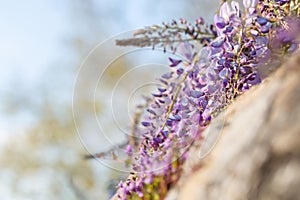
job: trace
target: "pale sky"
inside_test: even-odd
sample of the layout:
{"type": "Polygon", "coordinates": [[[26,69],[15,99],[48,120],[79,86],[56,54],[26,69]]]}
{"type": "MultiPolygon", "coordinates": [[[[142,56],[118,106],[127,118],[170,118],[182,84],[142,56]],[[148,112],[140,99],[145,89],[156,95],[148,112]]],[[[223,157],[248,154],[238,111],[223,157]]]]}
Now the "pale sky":
{"type": "MultiPolygon", "coordinates": [[[[7,107],[6,102],[9,94],[16,102],[16,106],[28,100],[32,104],[37,104],[41,102],[40,97],[41,93],[35,93],[45,84],[46,89],[48,84],[50,84],[45,76],[49,70],[61,70],[57,67],[51,67],[58,64],[66,68],[71,66],[64,66],[65,62],[73,56],[67,43],[68,39],[81,30],[74,28],[70,7],[73,2],[69,0],[49,0],[41,1],[37,0],[23,1],[12,0],[8,1],[1,0],[0,15],[0,87],[0,136],[18,132],[22,130],[35,120],[35,111],[29,110],[22,111],[22,106],[13,108],[11,116],[6,113],[12,109],[7,107]]],[[[124,1],[118,0],[105,0],[101,1],[97,1],[95,8],[102,16],[95,20],[99,22],[99,26],[103,26],[103,35],[107,36],[153,24],[159,24],[163,21],[168,21],[173,18],[177,19],[181,17],[196,18],[201,15],[205,17],[211,18],[214,13],[209,13],[203,6],[205,5],[209,7],[218,6],[218,0],[201,0],[197,1],[171,0],[164,0],[160,1],[146,0],[145,1],[135,0],[124,1]],[[189,16],[189,9],[198,8],[204,12],[194,16],[189,16]]],[[[63,90],[67,88],[61,87],[56,90],[63,90]]]]}

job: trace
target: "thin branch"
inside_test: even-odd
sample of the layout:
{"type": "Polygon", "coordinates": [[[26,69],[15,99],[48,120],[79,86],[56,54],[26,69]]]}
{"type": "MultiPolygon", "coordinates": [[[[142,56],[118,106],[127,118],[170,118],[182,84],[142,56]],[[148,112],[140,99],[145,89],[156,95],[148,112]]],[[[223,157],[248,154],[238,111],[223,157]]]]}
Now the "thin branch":
{"type": "Polygon", "coordinates": [[[206,40],[210,40],[216,37],[216,34],[214,30],[212,30],[210,26],[204,24],[204,20],[197,20],[194,25],[189,23],[187,24],[185,20],[180,20],[180,22],[173,20],[171,24],[165,23],[161,26],[155,25],[141,29],[133,33],[134,37],[126,39],[116,40],[116,45],[123,46],[129,46],[148,47],[146,46],[154,47],[157,45],[159,45],[165,49],[170,47],[172,50],[176,49],[173,45],[180,42],[195,41],[201,42],[199,44],[205,45],[207,44],[206,40]]]}
{"type": "Polygon", "coordinates": [[[149,104],[152,99],[147,97],[144,97],[146,101],[143,105],[139,105],[136,110],[137,110],[134,115],[133,122],[131,128],[131,133],[128,138],[128,140],[124,141],[124,142],[117,145],[113,145],[112,147],[105,151],[94,154],[84,155],[84,159],[92,159],[96,158],[107,159],[118,160],[118,159],[115,153],[116,151],[116,149],[125,149],[128,144],[132,146],[134,149],[138,149],[139,143],[140,145],[139,138],[137,135],[138,126],[140,122],[140,119],[144,111],[144,110],[149,104]]]}

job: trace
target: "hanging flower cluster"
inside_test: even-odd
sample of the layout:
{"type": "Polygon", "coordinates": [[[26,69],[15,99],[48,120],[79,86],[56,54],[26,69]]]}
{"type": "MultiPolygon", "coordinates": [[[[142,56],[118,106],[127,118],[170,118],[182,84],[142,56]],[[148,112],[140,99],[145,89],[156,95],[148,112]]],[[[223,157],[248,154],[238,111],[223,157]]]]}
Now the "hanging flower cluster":
{"type": "Polygon", "coordinates": [[[213,118],[238,96],[253,86],[261,82],[261,77],[259,71],[260,67],[267,65],[272,58],[277,55],[281,56],[298,50],[299,46],[297,35],[300,30],[299,15],[299,5],[298,0],[244,0],[242,9],[239,3],[234,1],[230,4],[226,2],[221,5],[219,12],[214,16],[214,25],[205,25],[203,18],[198,18],[194,24],[188,23],[184,20],[174,21],[170,24],[165,23],[161,26],[152,26],[139,31],[135,34],[135,38],[116,41],[120,45],[153,46],[159,45],[165,49],[169,49],[181,56],[179,59],[169,58],[170,64],[170,72],[162,75],[160,79],[161,85],[157,90],[143,115],[140,127],[136,129],[135,135],[141,135],[141,140],[138,147],[127,146],[126,151],[132,158],[131,164],[132,172],[126,181],[118,183],[118,198],[123,200],[128,199],[163,199],[171,185],[177,181],[180,175],[181,167],[187,155],[189,147],[195,139],[201,139],[201,134],[213,118]],[[133,154],[135,147],[137,152],[133,154]]]}

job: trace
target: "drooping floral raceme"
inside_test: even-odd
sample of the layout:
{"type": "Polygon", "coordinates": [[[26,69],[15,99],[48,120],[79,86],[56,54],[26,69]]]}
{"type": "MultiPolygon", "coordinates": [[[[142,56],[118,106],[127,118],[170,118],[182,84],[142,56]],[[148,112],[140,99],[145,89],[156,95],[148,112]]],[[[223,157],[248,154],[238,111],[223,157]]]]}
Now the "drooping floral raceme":
{"type": "Polygon", "coordinates": [[[188,154],[188,149],[194,140],[201,140],[202,132],[214,117],[236,98],[254,85],[259,84],[262,80],[260,70],[276,57],[286,55],[291,52],[295,52],[299,48],[298,33],[300,29],[299,12],[299,1],[277,0],[244,0],[242,5],[235,1],[223,3],[214,18],[214,24],[206,26],[203,18],[198,18],[193,25],[182,19],[178,22],[174,20],[171,24],[164,23],[163,26],[156,26],[148,27],[135,33],[135,38],[117,41],[118,45],[157,46],[171,50],[180,57],[169,58],[170,66],[170,71],[160,77],[161,86],[152,94],[152,98],[142,117],[141,123],[135,134],[141,136],[141,140],[138,146],[127,145],[127,151],[131,158],[132,173],[125,182],[120,182],[118,192],[118,199],[163,199],[169,187],[179,178],[182,164],[188,154]],[[132,152],[134,148],[138,152],[134,157],[132,152]]]}

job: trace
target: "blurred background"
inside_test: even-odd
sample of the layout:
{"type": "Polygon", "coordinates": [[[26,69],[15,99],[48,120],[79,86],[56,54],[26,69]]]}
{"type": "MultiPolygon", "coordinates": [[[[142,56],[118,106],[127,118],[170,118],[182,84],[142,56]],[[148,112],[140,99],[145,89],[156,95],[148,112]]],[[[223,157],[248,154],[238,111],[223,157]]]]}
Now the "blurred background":
{"type": "Polygon", "coordinates": [[[148,94],[156,85],[155,78],[167,69],[169,55],[147,49],[139,50],[132,48],[116,47],[113,41],[130,36],[131,32],[148,25],[159,24],[163,21],[167,22],[173,19],[185,18],[192,22],[201,15],[210,23],[219,4],[219,0],[164,0],[160,1],[136,0],[123,1],[119,0],[70,0],[20,1],[12,0],[10,1],[1,1],[0,16],[0,137],[0,192],[2,200],[19,199],[108,199],[121,178],[128,175],[121,160],[84,160],[83,155],[105,151],[117,144],[124,142],[129,131],[135,107],[139,103],[142,94],[148,94]]]}

